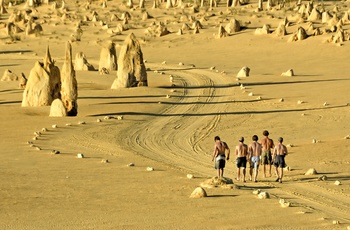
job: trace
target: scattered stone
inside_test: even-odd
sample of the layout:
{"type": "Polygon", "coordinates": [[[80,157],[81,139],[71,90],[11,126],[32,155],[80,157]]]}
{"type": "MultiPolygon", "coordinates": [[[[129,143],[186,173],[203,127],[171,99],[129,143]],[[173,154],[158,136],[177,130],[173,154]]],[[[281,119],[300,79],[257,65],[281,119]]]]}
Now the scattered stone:
{"type": "Polygon", "coordinates": [[[102,122],[102,120],[101,119],[97,119],[96,123],[97,122],[102,122]]]}
{"type": "Polygon", "coordinates": [[[166,98],[171,98],[171,96],[170,95],[166,95],[166,98]]]}
{"type": "Polygon", "coordinates": [[[333,225],[337,225],[341,223],[337,220],[333,220],[332,224],[333,222],[333,225]]]}
{"type": "Polygon", "coordinates": [[[41,132],[34,132],[34,135],[38,137],[40,137],[41,136],[41,132]]]}
{"type": "Polygon", "coordinates": [[[282,207],[290,207],[291,205],[291,203],[286,201],[287,200],[281,199],[280,198],[279,203],[280,203],[282,207]]]}
{"type": "Polygon", "coordinates": [[[163,61],[161,64],[165,65],[166,63],[166,61],[163,61]]]}
{"type": "Polygon", "coordinates": [[[314,175],[318,174],[316,170],[317,169],[311,168],[304,174],[307,175],[314,175]]]}
{"type": "Polygon", "coordinates": [[[86,122],[84,121],[79,121],[78,124],[86,124],[86,122]]]}
{"type": "Polygon", "coordinates": [[[27,141],[27,144],[31,144],[30,145],[34,143],[31,141],[27,141]]]}
{"type": "Polygon", "coordinates": [[[110,116],[106,116],[105,115],[104,120],[109,120],[115,117],[110,116]]]}
{"type": "Polygon", "coordinates": [[[60,154],[60,151],[56,150],[52,150],[51,153],[54,154],[60,154]]]}
{"type": "Polygon", "coordinates": [[[348,135],[343,138],[345,139],[350,139],[350,135],[348,135]]]}
{"type": "Polygon", "coordinates": [[[109,163],[109,160],[107,159],[103,159],[102,158],[101,163],[109,163]]]}
{"type": "Polygon", "coordinates": [[[19,79],[17,75],[11,71],[7,69],[6,69],[1,79],[1,81],[17,81],[19,79]]]}
{"type": "Polygon", "coordinates": [[[40,152],[41,148],[37,146],[36,148],[35,146],[36,150],[39,150],[40,152]]]}
{"type": "Polygon", "coordinates": [[[154,171],[154,168],[152,167],[147,167],[146,170],[149,171],[154,171]]]}
{"type": "Polygon", "coordinates": [[[319,181],[326,181],[328,179],[326,175],[323,175],[319,177],[318,180],[319,181]]]}
{"type": "Polygon", "coordinates": [[[294,147],[294,145],[292,144],[287,144],[288,149],[289,148],[294,147]]]}
{"type": "Polygon", "coordinates": [[[46,128],[42,128],[42,132],[47,132],[49,130],[46,128]]]}
{"type": "Polygon", "coordinates": [[[222,178],[214,177],[209,179],[208,179],[200,184],[201,187],[205,187],[210,188],[215,187],[219,187],[223,186],[227,184],[233,184],[233,183],[232,179],[228,178],[222,178]]]}
{"type": "Polygon", "coordinates": [[[217,67],[214,66],[210,67],[210,70],[215,70],[215,68],[217,67]]]}
{"type": "Polygon", "coordinates": [[[38,138],[37,137],[33,137],[32,140],[37,140],[38,138]]]}
{"type": "Polygon", "coordinates": [[[52,103],[50,108],[50,112],[49,116],[52,117],[63,117],[67,116],[67,112],[65,107],[61,99],[57,98],[52,103]]]}
{"type": "Polygon", "coordinates": [[[189,179],[193,179],[195,177],[191,174],[187,174],[187,178],[189,179]]]}
{"type": "Polygon", "coordinates": [[[207,194],[205,190],[201,187],[198,187],[191,193],[190,198],[200,198],[207,197],[207,194]]]}
{"type": "Polygon", "coordinates": [[[292,168],[289,166],[287,166],[282,169],[285,171],[292,171],[292,168]]]}
{"type": "Polygon", "coordinates": [[[253,92],[251,92],[247,95],[250,96],[254,96],[253,92]]]}
{"type": "Polygon", "coordinates": [[[330,105],[326,102],[322,105],[326,106],[330,105]]]}
{"type": "Polygon", "coordinates": [[[136,165],[133,163],[129,163],[128,166],[131,167],[132,167],[136,165]]]}
{"type": "Polygon", "coordinates": [[[67,123],[64,125],[68,126],[72,126],[72,124],[71,123],[67,123]]]}
{"type": "Polygon", "coordinates": [[[282,98],[278,101],[280,102],[284,102],[284,99],[282,98]]]}
{"type": "Polygon", "coordinates": [[[287,71],[282,73],[281,76],[289,76],[287,77],[295,76],[294,73],[293,69],[291,69],[287,70],[287,71]]]}
{"type": "Polygon", "coordinates": [[[245,66],[246,67],[244,67],[240,70],[236,76],[236,78],[247,77],[248,77],[250,72],[250,68],[245,66]]]}
{"type": "Polygon", "coordinates": [[[269,199],[270,198],[269,193],[265,192],[261,192],[258,194],[258,198],[261,199],[269,199]]]}
{"type": "Polygon", "coordinates": [[[255,191],[254,189],[252,193],[255,195],[257,195],[262,191],[260,189],[256,189],[255,191]]]}
{"type": "Polygon", "coordinates": [[[117,116],[117,120],[123,120],[123,116],[117,116]]]}
{"type": "Polygon", "coordinates": [[[336,180],[334,184],[337,185],[341,185],[341,182],[337,180],[336,180]]]}
{"type": "Polygon", "coordinates": [[[301,100],[300,100],[296,103],[299,104],[303,104],[305,102],[301,100]]]}
{"type": "Polygon", "coordinates": [[[78,153],[77,156],[77,158],[84,158],[84,154],[80,153],[78,153]]]}

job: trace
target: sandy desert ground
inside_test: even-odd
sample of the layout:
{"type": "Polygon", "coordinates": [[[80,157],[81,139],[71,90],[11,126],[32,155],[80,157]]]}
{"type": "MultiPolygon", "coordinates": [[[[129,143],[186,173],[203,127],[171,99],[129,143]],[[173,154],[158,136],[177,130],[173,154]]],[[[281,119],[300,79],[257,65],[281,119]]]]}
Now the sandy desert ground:
{"type": "MultiPolygon", "coordinates": [[[[104,9],[100,1],[92,1],[88,10],[85,1],[73,1],[67,0],[64,9],[60,8],[62,3],[57,1],[57,8],[53,9],[53,2],[32,8],[23,3],[9,7],[6,1],[5,7],[8,13],[0,13],[0,75],[7,69],[20,76],[22,72],[27,76],[36,61],[42,61],[48,45],[58,68],[62,67],[65,43],[72,39],[77,23],[86,16],[89,20],[83,21],[81,41],[72,41],[73,53],[84,52],[89,63],[98,68],[101,46],[108,41],[115,41],[118,53],[127,34],[134,33],[140,42],[148,73],[148,87],[110,89],[117,71],[102,75],[97,71],[76,71],[78,86],[78,115],[74,117],[49,117],[50,107],[21,107],[23,89],[19,89],[19,81],[0,81],[1,144],[0,157],[0,229],[350,229],[350,159],[349,66],[350,41],[328,41],[338,33],[332,31],[332,26],[319,20],[312,22],[322,33],[318,36],[309,36],[303,41],[287,42],[298,27],[309,28],[309,20],[299,21],[296,2],[286,2],[283,8],[276,5],[270,9],[257,10],[258,2],[254,0],[247,4],[228,8],[225,1],[220,1],[217,7],[209,8],[207,3],[195,13],[192,1],[183,0],[184,6],[166,8],[166,3],[160,3],[159,8],[152,9],[153,1],[145,0],[145,9],[140,9],[136,0],[132,9],[120,1],[108,1],[104,9]],[[208,197],[197,199],[188,197],[202,182],[217,175],[211,160],[215,136],[219,135],[232,148],[231,158],[227,163],[224,176],[233,180],[236,176],[234,149],[240,136],[244,136],[248,144],[255,133],[261,138],[264,129],[270,130],[270,136],[276,143],[278,137],[283,136],[289,152],[286,160],[291,170],[285,172],[284,183],[276,183],[274,177],[263,178],[260,167],[258,183],[234,181],[234,186],[205,188],[208,197]],[[13,40],[6,32],[6,26],[11,13],[30,9],[43,30],[40,36],[20,34],[13,40]],[[285,17],[290,21],[286,35],[255,34],[255,30],[269,24],[273,32],[285,17]],[[225,26],[233,17],[241,23],[241,30],[221,38],[216,37],[220,25],[225,26]],[[144,31],[156,22],[163,22],[170,33],[163,36],[152,36],[144,31]],[[112,13],[120,18],[128,11],[131,17],[123,32],[112,32],[122,20],[110,21],[112,13]],[[197,34],[192,29],[184,30],[182,35],[176,34],[184,23],[191,26],[191,15],[203,25],[197,34]],[[238,79],[236,75],[243,66],[250,67],[250,76],[238,79]],[[252,192],[258,189],[269,193],[270,199],[260,199],[252,192]],[[309,168],[317,169],[318,175],[304,175],[309,168]],[[290,202],[291,207],[281,207],[280,198],[290,202]],[[280,76],[289,69],[293,69],[295,76],[280,76]],[[33,141],[34,132],[49,129],[33,141]],[[94,11],[99,15],[96,22],[91,20],[94,11]],[[142,21],[143,12],[153,17],[142,21]],[[83,153],[86,158],[78,159],[77,153],[83,153]],[[29,146],[28,140],[42,150],[29,146]],[[61,154],[51,154],[52,150],[58,150],[61,154]],[[146,171],[147,167],[153,167],[155,171],[146,171]],[[195,177],[189,180],[186,174],[190,174],[195,177]],[[173,83],[168,79],[171,74],[174,79],[173,83]],[[325,175],[328,180],[318,180],[325,175]]],[[[341,19],[350,8],[350,3],[346,1],[313,2],[314,8],[327,11],[341,19]]],[[[345,19],[342,28],[346,37],[350,26],[345,19]]]]}

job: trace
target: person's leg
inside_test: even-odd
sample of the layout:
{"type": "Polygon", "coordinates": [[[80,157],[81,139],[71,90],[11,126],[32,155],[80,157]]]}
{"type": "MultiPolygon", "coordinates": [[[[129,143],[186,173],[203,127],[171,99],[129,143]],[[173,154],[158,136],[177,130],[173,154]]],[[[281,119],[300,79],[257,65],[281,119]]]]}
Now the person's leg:
{"type": "Polygon", "coordinates": [[[283,172],[283,168],[281,167],[279,168],[280,174],[280,183],[282,183],[283,172]]]}
{"type": "Polygon", "coordinates": [[[266,166],[267,165],[263,164],[263,177],[266,178],[266,166]]]}
{"type": "Polygon", "coordinates": [[[240,169],[237,165],[237,178],[235,179],[240,180],[240,169]]]}
{"type": "Polygon", "coordinates": [[[254,182],[257,182],[258,170],[259,165],[257,164],[260,162],[257,162],[254,168],[255,168],[254,177],[254,182]]]}
{"type": "Polygon", "coordinates": [[[272,164],[270,162],[269,167],[269,177],[273,176],[272,175],[271,170],[272,172],[272,164]]]}
{"type": "Polygon", "coordinates": [[[221,172],[220,178],[223,178],[224,171],[224,167],[223,169],[222,167],[221,172]]]}
{"type": "Polygon", "coordinates": [[[246,174],[246,168],[243,168],[242,172],[243,174],[243,182],[246,182],[245,178],[246,174]]]}
{"type": "Polygon", "coordinates": [[[218,178],[220,178],[220,168],[218,168],[217,171],[218,178]]]}
{"type": "Polygon", "coordinates": [[[276,181],[277,183],[279,181],[279,177],[278,168],[279,167],[275,166],[275,173],[277,178],[276,181]]]}

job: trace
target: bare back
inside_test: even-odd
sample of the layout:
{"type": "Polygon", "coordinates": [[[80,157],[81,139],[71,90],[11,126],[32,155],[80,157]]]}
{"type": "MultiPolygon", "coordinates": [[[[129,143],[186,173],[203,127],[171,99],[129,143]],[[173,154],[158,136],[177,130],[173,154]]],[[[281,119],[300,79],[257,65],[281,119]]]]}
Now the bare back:
{"type": "Polygon", "coordinates": [[[255,141],[253,142],[249,145],[249,149],[248,149],[250,157],[255,156],[261,156],[262,150],[262,145],[259,143],[255,141]]]}
{"type": "Polygon", "coordinates": [[[248,153],[248,146],[246,144],[240,143],[240,144],[236,146],[235,153],[237,157],[246,157],[248,153]]]}
{"type": "Polygon", "coordinates": [[[266,136],[261,140],[262,150],[265,151],[269,151],[274,148],[274,144],[273,140],[269,138],[266,136]]]}
{"type": "Polygon", "coordinates": [[[288,153],[286,146],[284,146],[284,145],[280,143],[276,145],[274,149],[274,155],[287,155],[288,153]]]}
{"type": "Polygon", "coordinates": [[[228,147],[226,143],[221,141],[217,142],[215,144],[215,148],[214,152],[215,150],[217,151],[217,155],[225,155],[225,151],[228,147]]]}

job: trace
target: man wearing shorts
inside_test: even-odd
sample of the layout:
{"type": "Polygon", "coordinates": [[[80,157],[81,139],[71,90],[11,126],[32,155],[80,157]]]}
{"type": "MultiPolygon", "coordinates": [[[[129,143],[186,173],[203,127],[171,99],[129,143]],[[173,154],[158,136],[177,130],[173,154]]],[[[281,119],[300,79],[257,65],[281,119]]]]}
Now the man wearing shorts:
{"type": "Polygon", "coordinates": [[[215,169],[217,169],[218,175],[219,178],[223,178],[223,176],[225,165],[226,160],[229,160],[230,152],[230,150],[227,144],[226,143],[221,141],[219,136],[216,136],[214,139],[215,143],[214,147],[214,151],[212,159],[213,162],[215,158],[215,169]],[[227,151],[227,159],[226,156],[226,149],[227,151]]]}
{"type": "Polygon", "coordinates": [[[236,161],[237,169],[237,178],[235,178],[239,181],[241,177],[240,174],[240,168],[242,168],[242,172],[243,176],[242,181],[245,182],[246,182],[245,178],[246,172],[246,168],[248,151],[248,147],[245,143],[244,145],[244,137],[241,137],[239,140],[240,143],[236,146],[235,153],[235,154],[237,157],[236,161]]]}
{"type": "Polygon", "coordinates": [[[261,141],[262,148],[261,163],[263,166],[263,170],[264,178],[266,178],[266,167],[268,164],[269,175],[271,178],[271,167],[273,163],[272,160],[272,155],[271,151],[274,147],[274,143],[273,140],[268,137],[269,136],[269,132],[266,130],[264,131],[263,132],[264,137],[261,141]]]}
{"type": "Polygon", "coordinates": [[[281,137],[278,139],[279,143],[275,146],[273,154],[273,158],[275,169],[275,170],[277,177],[276,182],[278,182],[282,183],[283,172],[283,168],[286,166],[285,161],[285,157],[288,153],[286,146],[282,144],[283,140],[283,138],[281,137]]]}
{"type": "Polygon", "coordinates": [[[258,140],[258,136],[256,135],[255,134],[252,138],[253,142],[249,145],[248,150],[248,154],[250,161],[250,180],[252,180],[253,172],[253,168],[254,170],[254,182],[257,182],[258,169],[260,161],[260,157],[262,152],[262,148],[261,144],[257,142],[258,140]]]}

